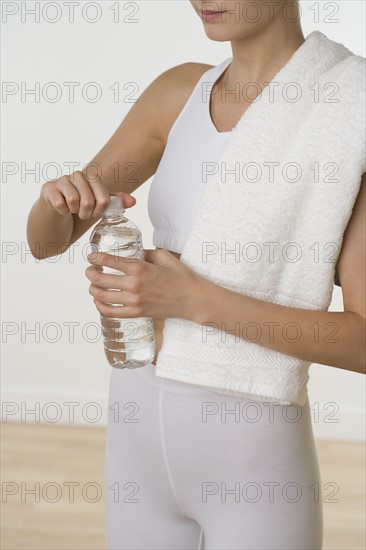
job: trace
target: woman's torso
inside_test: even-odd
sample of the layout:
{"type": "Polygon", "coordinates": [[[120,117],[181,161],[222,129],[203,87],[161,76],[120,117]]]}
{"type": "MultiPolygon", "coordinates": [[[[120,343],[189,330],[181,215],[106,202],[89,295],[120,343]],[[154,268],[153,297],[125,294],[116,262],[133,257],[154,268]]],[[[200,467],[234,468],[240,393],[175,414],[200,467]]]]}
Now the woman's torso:
{"type": "MultiPolygon", "coordinates": [[[[213,122],[210,111],[210,98],[212,103],[211,92],[213,87],[219,80],[232,60],[228,58],[221,63],[204,72],[197,83],[183,108],[171,127],[168,136],[165,149],[159,165],[151,184],[148,199],[148,209],[149,217],[153,226],[153,245],[157,248],[163,248],[169,251],[179,259],[185,241],[192,226],[205,183],[203,175],[204,163],[212,163],[216,162],[223,147],[232,131],[219,131],[213,122]]],[[[156,344],[154,364],[161,347],[164,319],[154,319],[154,325],[156,344]]]]}

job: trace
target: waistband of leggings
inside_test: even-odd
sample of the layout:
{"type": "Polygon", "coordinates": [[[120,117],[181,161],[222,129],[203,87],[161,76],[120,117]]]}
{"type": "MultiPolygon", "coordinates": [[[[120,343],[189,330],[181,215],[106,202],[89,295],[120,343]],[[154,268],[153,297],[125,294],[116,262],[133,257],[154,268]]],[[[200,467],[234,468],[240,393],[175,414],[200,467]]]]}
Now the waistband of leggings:
{"type": "Polygon", "coordinates": [[[178,393],[199,394],[212,394],[213,392],[200,386],[156,376],[155,373],[155,366],[150,362],[147,366],[134,369],[136,373],[140,376],[154,384],[158,386],[161,386],[164,391],[169,391],[178,393]]]}

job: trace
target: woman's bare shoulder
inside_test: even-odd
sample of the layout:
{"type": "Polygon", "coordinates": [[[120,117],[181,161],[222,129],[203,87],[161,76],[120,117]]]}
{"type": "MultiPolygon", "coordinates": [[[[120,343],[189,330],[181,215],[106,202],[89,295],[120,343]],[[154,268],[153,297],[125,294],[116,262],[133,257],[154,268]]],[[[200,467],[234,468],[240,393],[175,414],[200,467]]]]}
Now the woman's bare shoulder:
{"type": "Polygon", "coordinates": [[[157,100],[159,97],[161,120],[161,126],[162,138],[165,144],[171,127],[188,100],[195,87],[204,73],[214,66],[208,64],[195,62],[186,62],[168,69],[159,75],[154,82],[154,90],[157,100]]]}
{"type": "Polygon", "coordinates": [[[187,80],[188,78],[191,82],[198,81],[204,72],[208,71],[209,69],[213,68],[213,65],[203,63],[195,62],[186,62],[181,64],[174,66],[168,69],[161,74],[161,77],[165,76],[167,78],[171,79],[172,82],[177,81],[175,82],[181,83],[187,80]]]}

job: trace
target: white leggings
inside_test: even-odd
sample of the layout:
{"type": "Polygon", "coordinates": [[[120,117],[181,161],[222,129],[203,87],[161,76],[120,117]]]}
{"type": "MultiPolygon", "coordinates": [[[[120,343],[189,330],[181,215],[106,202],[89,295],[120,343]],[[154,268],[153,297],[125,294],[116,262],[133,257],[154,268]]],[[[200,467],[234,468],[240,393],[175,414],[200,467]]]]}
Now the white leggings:
{"type": "Polygon", "coordinates": [[[304,407],[273,404],[211,392],[189,384],[159,378],[154,375],[154,364],[138,369],[111,370],[105,465],[105,521],[107,549],[229,550],[233,549],[300,550],[322,549],[323,522],[321,481],[313,433],[308,399],[304,407]]]}

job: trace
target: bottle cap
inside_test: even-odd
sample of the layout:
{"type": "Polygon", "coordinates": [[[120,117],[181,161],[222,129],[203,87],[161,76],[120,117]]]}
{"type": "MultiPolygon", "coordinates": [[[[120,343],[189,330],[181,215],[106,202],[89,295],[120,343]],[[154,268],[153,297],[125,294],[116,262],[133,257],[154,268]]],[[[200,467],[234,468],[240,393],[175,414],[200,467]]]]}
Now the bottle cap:
{"type": "Polygon", "coordinates": [[[118,195],[110,195],[110,203],[105,210],[104,214],[110,215],[118,212],[122,213],[126,211],[125,210],[122,198],[118,195]]]}

